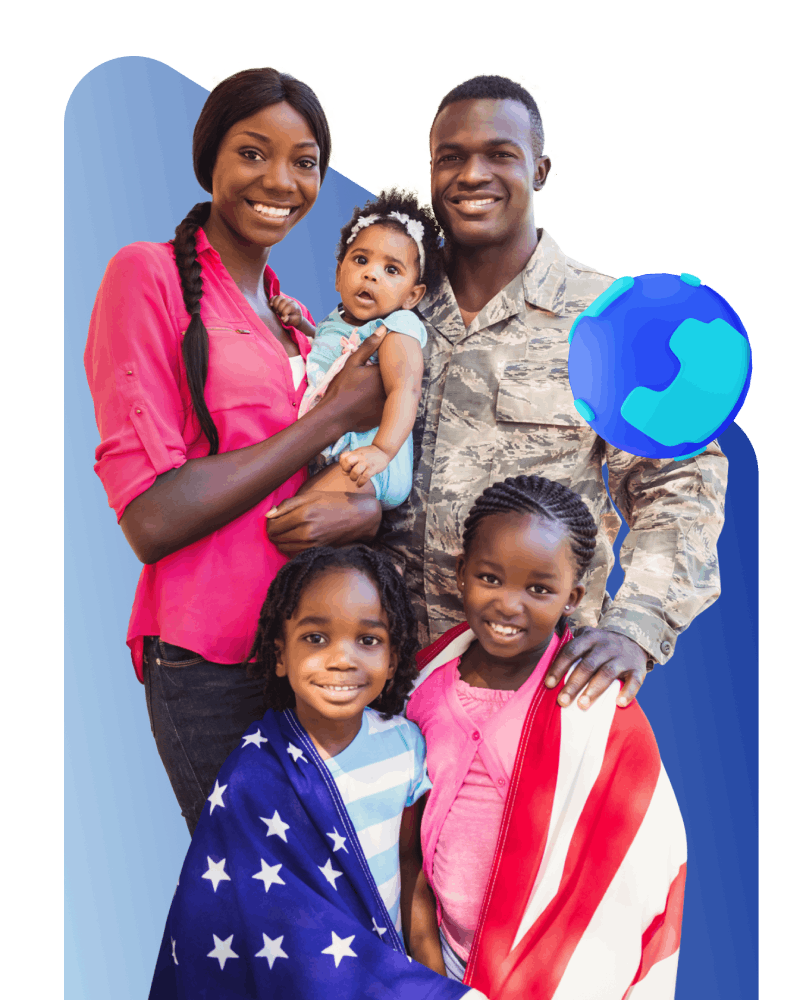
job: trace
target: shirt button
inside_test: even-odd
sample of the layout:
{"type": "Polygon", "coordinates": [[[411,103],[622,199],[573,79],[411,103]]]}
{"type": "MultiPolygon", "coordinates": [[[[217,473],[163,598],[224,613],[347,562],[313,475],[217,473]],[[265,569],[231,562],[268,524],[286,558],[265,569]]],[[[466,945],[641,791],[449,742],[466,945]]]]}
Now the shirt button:
{"type": "Polygon", "coordinates": [[[505,786],[505,779],[501,778],[497,778],[497,783],[500,788],[505,786]]]}
{"type": "Polygon", "coordinates": [[[670,642],[668,640],[664,640],[660,645],[661,651],[666,655],[670,655],[672,647],[670,642]]]}
{"type": "Polygon", "coordinates": [[[138,414],[140,414],[142,412],[141,409],[137,408],[135,412],[138,414]]]}
{"type": "Polygon", "coordinates": [[[477,742],[480,738],[480,732],[476,731],[472,733],[472,739],[477,742]]]}
{"type": "Polygon", "coordinates": [[[296,402],[292,402],[292,406],[294,409],[297,405],[297,403],[296,402]]]}
{"type": "Polygon", "coordinates": [[[125,373],[129,376],[133,374],[133,370],[129,370],[125,373]]]}

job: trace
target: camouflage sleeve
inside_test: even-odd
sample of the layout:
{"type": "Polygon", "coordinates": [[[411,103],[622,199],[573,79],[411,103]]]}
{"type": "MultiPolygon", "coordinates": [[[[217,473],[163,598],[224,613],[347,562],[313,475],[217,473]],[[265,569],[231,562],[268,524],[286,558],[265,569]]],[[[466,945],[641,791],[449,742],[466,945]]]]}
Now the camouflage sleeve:
{"type": "Polygon", "coordinates": [[[681,461],[644,459],[608,446],[607,457],[610,493],[630,529],[621,546],[620,560],[625,579],[615,598],[604,611],[598,626],[623,634],[637,642],[656,663],[665,663],[673,653],[677,637],[690,623],[696,615],[714,602],[721,592],[716,543],[724,522],[724,507],[727,478],[727,460],[714,440],[701,455],[681,461]]]}

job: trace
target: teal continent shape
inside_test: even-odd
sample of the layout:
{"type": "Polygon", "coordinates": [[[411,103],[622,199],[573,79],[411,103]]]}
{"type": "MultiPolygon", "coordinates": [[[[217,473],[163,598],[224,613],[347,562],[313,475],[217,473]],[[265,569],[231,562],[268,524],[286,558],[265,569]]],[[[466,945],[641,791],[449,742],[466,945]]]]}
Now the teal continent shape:
{"type": "Polygon", "coordinates": [[[684,442],[701,442],[716,432],[736,404],[749,371],[750,349],[746,338],[723,319],[718,318],[708,323],[690,317],[680,324],[669,339],[669,346],[682,365],[673,383],[659,392],[643,386],[633,389],[624,401],[620,411],[623,418],[634,427],[663,446],[673,447],[684,442]]]}

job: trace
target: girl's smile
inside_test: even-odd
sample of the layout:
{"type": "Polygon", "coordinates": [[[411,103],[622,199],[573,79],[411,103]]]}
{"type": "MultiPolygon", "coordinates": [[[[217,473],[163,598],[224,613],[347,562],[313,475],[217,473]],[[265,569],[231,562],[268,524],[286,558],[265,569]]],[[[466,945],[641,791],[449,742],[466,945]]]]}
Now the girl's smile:
{"type": "Polygon", "coordinates": [[[466,618],[477,639],[461,663],[461,675],[479,686],[518,688],[527,678],[545,650],[561,617],[572,613],[582,597],[585,588],[575,583],[577,568],[570,542],[562,525],[530,514],[506,513],[487,516],[479,525],[467,553],[459,557],[457,567],[458,588],[462,596],[466,618]]]}

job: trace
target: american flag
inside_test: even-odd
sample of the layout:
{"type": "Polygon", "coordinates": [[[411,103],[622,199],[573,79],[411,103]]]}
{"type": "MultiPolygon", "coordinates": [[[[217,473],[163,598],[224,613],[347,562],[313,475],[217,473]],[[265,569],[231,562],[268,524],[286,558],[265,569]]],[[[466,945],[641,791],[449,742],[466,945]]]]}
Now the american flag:
{"type": "MultiPolygon", "coordinates": [[[[682,817],[646,716],[634,701],[625,709],[616,707],[619,684],[612,684],[588,711],[556,704],[562,684],[551,690],[541,686],[534,696],[523,726],[491,872],[464,980],[494,1000],[670,1000],[674,996],[686,871],[686,840],[682,817]]],[[[466,624],[455,627],[419,655],[419,685],[426,683],[439,668],[465,652],[475,637],[466,624]]],[[[421,826],[425,869],[430,876],[437,832],[427,828],[427,813],[421,826]]],[[[567,630],[561,646],[572,637],[567,630]]]]}
{"type": "Polygon", "coordinates": [[[470,987],[451,981],[409,959],[377,889],[352,824],[329,771],[291,710],[269,713],[250,729],[222,768],[193,837],[172,902],[150,992],[150,1000],[228,1000],[232,998],[292,998],[296,1000],[356,1000],[362,998],[417,1000],[478,996],[470,987]]]}

